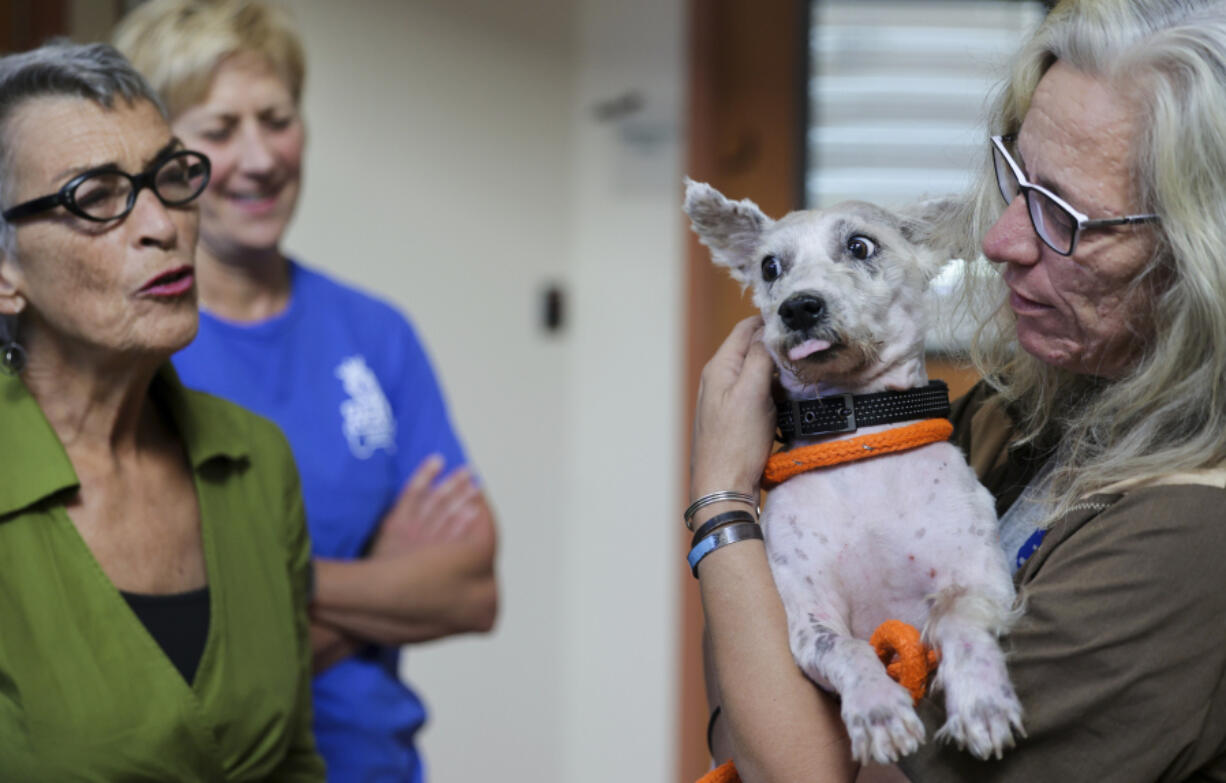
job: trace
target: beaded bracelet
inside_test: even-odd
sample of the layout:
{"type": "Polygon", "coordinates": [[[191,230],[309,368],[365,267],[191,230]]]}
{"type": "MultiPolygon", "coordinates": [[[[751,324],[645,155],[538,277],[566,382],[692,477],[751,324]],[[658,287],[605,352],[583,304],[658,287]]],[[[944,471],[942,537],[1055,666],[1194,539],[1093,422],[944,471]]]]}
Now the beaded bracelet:
{"type": "Polygon", "coordinates": [[[693,530],[692,522],[694,513],[704,506],[723,501],[744,503],[752,507],[757,507],[756,499],[752,494],[735,491],[726,490],[709,493],[695,500],[683,513],[683,519],[688,530],[693,530]]]}
{"type": "Polygon", "coordinates": [[[752,539],[763,539],[763,532],[758,524],[750,522],[739,522],[722,527],[701,540],[691,550],[687,558],[694,577],[698,579],[697,568],[702,559],[715,550],[734,543],[752,539]]]}
{"type": "Polygon", "coordinates": [[[695,546],[705,537],[716,530],[728,524],[735,522],[758,522],[755,517],[750,511],[734,510],[721,513],[706,521],[694,534],[691,541],[691,547],[695,546]]]}

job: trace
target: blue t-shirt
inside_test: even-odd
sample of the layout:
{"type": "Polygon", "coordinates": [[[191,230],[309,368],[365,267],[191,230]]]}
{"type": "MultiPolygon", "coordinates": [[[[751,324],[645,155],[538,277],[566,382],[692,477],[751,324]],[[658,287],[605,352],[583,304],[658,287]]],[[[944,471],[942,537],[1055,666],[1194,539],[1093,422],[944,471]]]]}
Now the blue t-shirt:
{"type": "MultiPolygon", "coordinates": [[[[276,422],[288,438],[298,465],[314,555],[344,559],[360,557],[408,477],[427,455],[439,452],[446,461],[446,472],[467,462],[449,420],[442,395],[427,357],[409,322],[391,306],[291,261],[291,297],[286,311],[263,322],[235,324],[202,312],[198,337],[172,359],[184,385],[227,398],[276,422]]],[[[374,646],[325,670],[314,681],[314,723],[318,747],[327,762],[330,781],[421,781],[423,769],[412,739],[426,718],[421,700],[398,679],[399,649],[374,646]]]]}

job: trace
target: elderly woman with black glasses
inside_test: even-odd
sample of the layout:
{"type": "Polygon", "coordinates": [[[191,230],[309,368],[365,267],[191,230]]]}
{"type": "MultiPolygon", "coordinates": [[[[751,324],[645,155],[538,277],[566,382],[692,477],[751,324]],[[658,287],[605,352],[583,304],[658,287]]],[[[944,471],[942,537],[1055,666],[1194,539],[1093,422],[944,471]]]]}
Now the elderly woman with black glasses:
{"type": "MultiPolygon", "coordinates": [[[[1024,613],[1004,641],[1011,676],[1025,710],[1025,733],[1000,760],[982,760],[932,737],[945,719],[940,698],[920,702],[928,742],[891,773],[917,781],[1169,781],[1226,779],[1226,381],[1226,29],[1226,3],[1203,0],[1070,0],[1057,5],[1020,53],[989,118],[991,138],[981,180],[948,227],[957,256],[987,256],[969,275],[970,303],[987,303],[972,353],[985,380],[954,408],[955,438],[997,500],[1002,542],[1014,570],[1024,613]]],[[[782,608],[774,593],[761,543],[750,541],[718,548],[698,568],[707,624],[716,758],[734,757],[745,781],[848,780],[856,775],[836,703],[805,680],[792,661],[782,608]]],[[[691,490],[695,496],[717,490],[755,493],[775,425],[769,390],[771,364],[750,320],[740,324],[705,369],[696,422],[691,490]]],[[[699,525],[726,505],[711,502],[693,520],[699,525]]]]}
{"type": "Polygon", "coordinates": [[[173,137],[159,100],[126,61],[109,46],[59,43],[0,59],[0,362],[0,649],[0,780],[323,780],[323,767],[312,740],[307,607],[309,550],[296,475],[287,443],[273,425],[230,404],[184,389],[167,360],[197,332],[194,261],[198,216],[194,201],[209,183],[210,161],[173,137]]]}

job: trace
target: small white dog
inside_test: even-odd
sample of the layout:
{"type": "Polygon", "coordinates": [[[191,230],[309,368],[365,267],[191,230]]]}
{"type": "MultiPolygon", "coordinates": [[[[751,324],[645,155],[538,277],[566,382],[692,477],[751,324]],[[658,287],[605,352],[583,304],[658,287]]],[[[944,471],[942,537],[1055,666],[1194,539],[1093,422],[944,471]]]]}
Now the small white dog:
{"type": "MultiPolygon", "coordinates": [[[[772,572],[787,612],[791,650],[802,671],[820,686],[838,693],[855,759],[890,762],[917,749],[925,734],[908,691],[890,678],[867,640],[882,621],[895,618],[922,630],[923,640],[940,653],[935,686],[944,691],[947,721],[938,733],[982,758],[1000,756],[1022,729],[1022,714],[997,639],[1014,619],[1014,588],[999,542],[993,501],[956,447],[944,440],[915,448],[806,472],[789,479],[768,494],[761,520],[772,572]]],[[[792,400],[838,399],[837,410],[848,396],[919,389],[928,385],[923,356],[927,283],[948,260],[925,235],[923,219],[908,218],[864,202],[846,202],[830,209],[795,212],[773,222],[750,200],[732,201],[707,185],[687,180],[684,210],[717,264],[728,267],[735,279],[751,287],[765,322],[764,341],[778,367],[781,383],[792,400]]],[[[864,435],[898,426],[887,423],[838,434],[796,439],[792,446],[864,435]]]]}

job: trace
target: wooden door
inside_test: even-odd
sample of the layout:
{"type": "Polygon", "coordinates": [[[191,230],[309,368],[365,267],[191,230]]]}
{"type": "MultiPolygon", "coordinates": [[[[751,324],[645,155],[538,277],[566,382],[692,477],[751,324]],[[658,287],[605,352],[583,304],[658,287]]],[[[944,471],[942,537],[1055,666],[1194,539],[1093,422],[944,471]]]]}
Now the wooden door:
{"type": "Polygon", "coordinates": [[[69,29],[69,12],[67,0],[0,0],[0,54],[23,51],[37,46],[53,36],[68,34],[69,29]]]}
{"type": "MultiPolygon", "coordinates": [[[[752,198],[768,215],[779,216],[801,205],[803,178],[802,150],[806,83],[804,50],[807,42],[807,3],[802,0],[690,0],[690,58],[687,175],[710,184],[731,198],[752,198]]],[[[724,269],[713,266],[706,248],[690,233],[687,245],[688,291],[686,394],[686,442],[701,368],[736,322],[756,311],[724,269]]],[[[702,619],[696,584],[687,571],[679,568],[683,581],[683,638],[681,648],[680,782],[695,781],[710,767],[705,738],[707,710],[702,674],[701,639],[702,619]]],[[[682,563],[689,539],[679,534],[678,558],[682,563]]],[[[688,458],[678,486],[686,487],[688,458]]],[[[689,499],[679,496],[679,509],[689,499]]]]}

